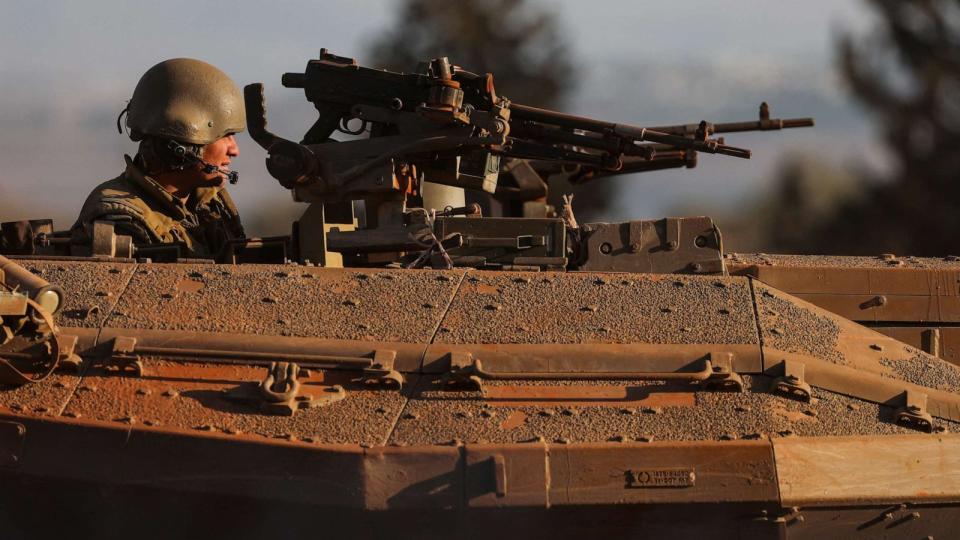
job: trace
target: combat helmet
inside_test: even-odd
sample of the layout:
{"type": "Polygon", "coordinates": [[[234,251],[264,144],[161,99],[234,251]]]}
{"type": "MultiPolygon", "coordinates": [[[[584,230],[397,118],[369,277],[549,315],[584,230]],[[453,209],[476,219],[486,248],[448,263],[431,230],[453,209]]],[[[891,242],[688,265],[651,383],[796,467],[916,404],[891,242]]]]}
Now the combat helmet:
{"type": "Polygon", "coordinates": [[[245,126],[245,111],[243,99],[237,86],[224,72],[212,65],[196,59],[178,58],[164,61],[152,67],[140,78],[128,106],[127,124],[131,139],[137,142],[149,136],[175,140],[192,145],[207,145],[229,134],[243,131],[245,126]]]}

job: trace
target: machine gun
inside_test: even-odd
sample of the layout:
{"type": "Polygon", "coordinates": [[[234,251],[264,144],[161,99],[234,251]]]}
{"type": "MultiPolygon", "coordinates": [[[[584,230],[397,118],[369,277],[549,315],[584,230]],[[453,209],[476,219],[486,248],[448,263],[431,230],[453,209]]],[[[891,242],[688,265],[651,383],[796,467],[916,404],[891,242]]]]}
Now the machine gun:
{"type": "MultiPolygon", "coordinates": [[[[558,166],[579,171],[579,180],[605,175],[695,165],[698,151],[749,159],[748,149],[730,146],[712,136],[717,133],[813,126],[813,119],[771,119],[765,103],[758,121],[723,124],[701,123],[651,128],[601,121],[513,103],[495,92],[492,74],[472,74],[441,57],[422,64],[414,73],[398,73],[359,66],[353,59],[333,55],[323,49],[319,59],[309,61],[303,73],[284,73],[281,84],[289,88],[302,88],[320,115],[298,144],[268,132],[262,84],[245,87],[248,128],[253,139],[268,151],[267,170],[285,187],[293,191],[295,199],[312,204],[293,230],[295,258],[326,264],[332,251],[341,254],[349,265],[401,262],[409,265],[547,268],[583,267],[586,259],[578,248],[589,230],[558,219],[520,220],[513,218],[460,219],[453,215],[477,215],[476,208],[417,209],[424,181],[529,200],[547,194],[538,170],[558,166]],[[337,131],[357,138],[341,142],[330,139],[337,131]],[[500,182],[501,172],[513,179],[513,185],[500,182]]],[[[696,240],[696,246],[719,249],[719,236],[710,222],[714,240],[696,240]]],[[[642,252],[640,240],[629,243],[631,253],[642,252]]],[[[666,224],[656,229],[667,235],[666,224]]]]}

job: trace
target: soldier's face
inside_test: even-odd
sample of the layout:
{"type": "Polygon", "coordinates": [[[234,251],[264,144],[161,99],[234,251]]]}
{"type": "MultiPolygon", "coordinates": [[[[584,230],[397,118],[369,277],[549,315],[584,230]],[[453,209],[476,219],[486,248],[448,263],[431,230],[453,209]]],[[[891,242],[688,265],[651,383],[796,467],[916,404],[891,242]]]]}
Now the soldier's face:
{"type": "MultiPolygon", "coordinates": [[[[230,170],[231,159],[239,155],[239,151],[235,136],[231,134],[217,140],[203,147],[202,154],[203,161],[219,167],[224,173],[230,170]]],[[[214,185],[218,186],[224,183],[225,175],[215,171],[211,173],[204,173],[206,185],[214,185]]]]}

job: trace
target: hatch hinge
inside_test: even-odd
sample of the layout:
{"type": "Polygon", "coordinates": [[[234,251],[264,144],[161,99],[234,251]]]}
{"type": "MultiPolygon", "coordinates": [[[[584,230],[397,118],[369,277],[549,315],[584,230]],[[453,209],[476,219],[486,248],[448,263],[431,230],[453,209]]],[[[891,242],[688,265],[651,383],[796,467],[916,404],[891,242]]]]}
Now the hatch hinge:
{"type": "Polygon", "coordinates": [[[783,367],[783,375],[774,379],[771,386],[771,390],[784,395],[790,397],[804,401],[810,401],[812,392],[810,386],[805,380],[804,374],[805,370],[805,366],[802,362],[784,359],[781,364],[783,367]]]}
{"type": "Polygon", "coordinates": [[[894,417],[895,423],[930,433],[933,431],[933,422],[932,417],[927,410],[927,394],[909,389],[903,393],[904,404],[895,410],[894,417]]]}
{"type": "Polygon", "coordinates": [[[404,381],[403,375],[395,369],[395,361],[397,354],[395,350],[387,350],[379,349],[374,352],[374,357],[369,367],[363,369],[363,374],[362,379],[365,385],[379,385],[389,389],[394,389],[398,390],[402,388],[404,381]]]}
{"type": "Polygon", "coordinates": [[[315,387],[321,391],[317,394],[302,392],[303,388],[299,376],[303,374],[299,365],[293,362],[272,362],[263,381],[244,383],[237,387],[224,391],[224,397],[234,401],[251,403],[257,406],[262,413],[283,416],[292,416],[297,410],[324,406],[346,398],[346,392],[341,385],[315,387]]]}
{"type": "Polygon", "coordinates": [[[138,377],[142,377],[144,373],[143,365],[140,358],[136,353],[137,338],[133,337],[118,336],[114,339],[107,367],[108,369],[113,368],[120,374],[130,374],[138,377]]]}
{"type": "Polygon", "coordinates": [[[733,392],[743,392],[744,386],[742,377],[734,371],[733,361],[734,359],[734,354],[729,352],[711,352],[709,356],[712,370],[710,377],[704,383],[704,387],[709,390],[733,392]]]}
{"type": "Polygon", "coordinates": [[[477,372],[475,362],[472,354],[468,352],[455,352],[448,353],[450,367],[443,379],[444,386],[451,389],[463,389],[479,391],[483,392],[483,383],[481,378],[477,372]]]}

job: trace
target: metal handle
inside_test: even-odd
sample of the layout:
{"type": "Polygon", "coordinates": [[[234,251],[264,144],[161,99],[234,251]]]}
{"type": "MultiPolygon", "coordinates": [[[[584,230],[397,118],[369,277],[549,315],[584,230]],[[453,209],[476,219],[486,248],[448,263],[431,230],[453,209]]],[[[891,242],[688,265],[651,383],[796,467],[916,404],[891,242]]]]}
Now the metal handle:
{"type": "Polygon", "coordinates": [[[482,366],[481,360],[477,359],[473,360],[472,373],[484,379],[497,380],[526,379],[557,380],[588,378],[614,380],[624,379],[645,380],[658,380],[669,381],[673,380],[688,381],[703,381],[709,379],[714,372],[712,363],[709,358],[703,358],[703,367],[700,371],[692,372],[599,372],[595,371],[573,372],[493,372],[485,370],[482,366]]]}

